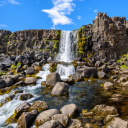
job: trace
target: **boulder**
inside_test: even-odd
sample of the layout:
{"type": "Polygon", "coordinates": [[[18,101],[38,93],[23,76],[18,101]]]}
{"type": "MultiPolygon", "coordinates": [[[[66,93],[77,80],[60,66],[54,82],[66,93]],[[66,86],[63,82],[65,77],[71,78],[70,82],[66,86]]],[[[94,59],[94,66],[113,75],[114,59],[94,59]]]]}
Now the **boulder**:
{"type": "Polygon", "coordinates": [[[28,77],[26,78],[25,79],[25,84],[36,84],[36,80],[38,80],[34,77],[28,77]]]}
{"type": "Polygon", "coordinates": [[[29,75],[35,74],[35,71],[33,67],[28,67],[26,71],[26,74],[29,75]]]}
{"type": "Polygon", "coordinates": [[[107,91],[113,90],[114,88],[114,87],[113,83],[109,82],[106,82],[104,85],[104,89],[107,91]]]}
{"type": "Polygon", "coordinates": [[[0,60],[0,64],[4,65],[3,71],[6,67],[10,67],[12,63],[12,61],[8,58],[2,57],[0,60]]]}
{"type": "Polygon", "coordinates": [[[77,119],[71,119],[70,118],[69,123],[67,128],[83,128],[82,125],[81,121],[77,119]]]}
{"type": "Polygon", "coordinates": [[[44,123],[44,124],[38,127],[39,128],[63,128],[63,126],[57,121],[55,120],[51,120],[44,123]]]}
{"type": "Polygon", "coordinates": [[[72,117],[75,116],[78,110],[77,106],[74,104],[69,104],[64,106],[60,109],[60,111],[61,113],[68,116],[68,117],[72,117]]]}
{"type": "Polygon", "coordinates": [[[107,73],[109,70],[109,69],[106,64],[100,67],[103,72],[107,73]]]}
{"type": "Polygon", "coordinates": [[[36,109],[31,112],[23,112],[22,114],[18,119],[17,123],[17,127],[15,128],[30,128],[30,127],[33,123],[33,122],[38,114],[38,111],[36,109]]]}
{"type": "Polygon", "coordinates": [[[31,111],[32,110],[36,109],[40,112],[41,111],[47,110],[48,108],[48,107],[45,101],[43,101],[37,100],[39,101],[34,101],[29,110],[31,111]]]}
{"type": "Polygon", "coordinates": [[[118,115],[117,109],[116,108],[112,106],[102,105],[96,105],[93,109],[94,114],[97,115],[101,115],[99,116],[103,115],[101,116],[114,115],[118,115]]]}
{"type": "Polygon", "coordinates": [[[29,109],[31,105],[29,103],[25,102],[21,104],[15,109],[14,116],[14,117],[18,119],[21,115],[23,112],[27,112],[29,109]]]}
{"type": "Polygon", "coordinates": [[[61,82],[57,82],[53,89],[52,90],[51,94],[54,95],[61,95],[68,94],[69,85],[67,83],[61,82]]]}
{"type": "Polygon", "coordinates": [[[6,78],[8,79],[4,79],[5,83],[5,87],[9,87],[13,85],[13,80],[10,78],[6,78]]]}
{"type": "Polygon", "coordinates": [[[106,73],[102,71],[99,71],[98,73],[98,77],[101,79],[103,79],[107,77],[106,73]]]}
{"type": "Polygon", "coordinates": [[[44,111],[39,114],[36,119],[35,122],[36,127],[37,127],[43,124],[47,121],[50,121],[52,116],[56,114],[59,114],[59,111],[56,109],[50,109],[45,111],[44,111]]]}
{"type": "Polygon", "coordinates": [[[65,127],[67,127],[68,121],[68,116],[67,116],[63,114],[57,114],[53,116],[52,115],[52,120],[54,120],[58,121],[65,127]]]}
{"type": "Polygon", "coordinates": [[[65,79],[62,81],[71,85],[75,83],[73,79],[71,78],[66,78],[68,79],[65,79]]]}
{"type": "Polygon", "coordinates": [[[27,100],[32,98],[34,96],[31,94],[21,94],[19,97],[20,100],[27,100]]]}
{"type": "Polygon", "coordinates": [[[21,55],[20,55],[16,57],[15,61],[18,63],[22,63],[22,60],[26,58],[25,57],[21,55]]]}
{"type": "Polygon", "coordinates": [[[103,64],[103,62],[101,61],[96,61],[95,66],[96,68],[97,66],[97,68],[102,66],[103,64]]]}
{"type": "Polygon", "coordinates": [[[51,74],[47,75],[46,80],[46,85],[51,86],[56,86],[54,85],[58,82],[61,82],[61,79],[59,74],[54,72],[55,73],[49,73],[51,74]]]}
{"type": "Polygon", "coordinates": [[[120,118],[115,118],[108,124],[107,128],[128,128],[128,122],[124,120],[123,120],[120,118]]]}

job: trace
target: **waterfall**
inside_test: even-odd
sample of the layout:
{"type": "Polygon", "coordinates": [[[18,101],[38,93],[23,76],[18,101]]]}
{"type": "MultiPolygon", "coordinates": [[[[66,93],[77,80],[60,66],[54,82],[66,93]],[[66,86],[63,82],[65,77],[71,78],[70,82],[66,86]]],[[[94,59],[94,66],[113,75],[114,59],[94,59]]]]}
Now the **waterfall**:
{"type": "Polygon", "coordinates": [[[76,47],[78,39],[78,30],[73,30],[75,31],[61,31],[61,36],[59,48],[59,52],[56,58],[56,60],[66,62],[66,66],[63,62],[63,64],[58,64],[57,67],[57,72],[60,74],[61,78],[62,79],[69,78],[67,77],[75,73],[75,69],[74,66],[69,63],[70,61],[71,63],[74,59],[76,55],[75,56],[76,52],[76,47]]]}
{"type": "Polygon", "coordinates": [[[56,60],[60,61],[69,62],[73,61],[75,57],[75,54],[76,48],[75,48],[77,43],[78,37],[77,31],[76,30],[74,31],[61,31],[61,36],[59,48],[59,53],[56,58],[56,60]]]}

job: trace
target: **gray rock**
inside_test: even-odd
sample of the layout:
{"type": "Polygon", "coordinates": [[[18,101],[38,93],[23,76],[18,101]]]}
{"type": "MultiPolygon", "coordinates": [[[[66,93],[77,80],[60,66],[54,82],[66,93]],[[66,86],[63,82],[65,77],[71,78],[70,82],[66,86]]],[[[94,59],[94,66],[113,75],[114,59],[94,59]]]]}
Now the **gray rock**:
{"type": "Polygon", "coordinates": [[[44,124],[38,127],[39,128],[63,128],[63,127],[59,122],[55,120],[50,120],[52,121],[48,121],[44,123],[44,124]]]}
{"type": "Polygon", "coordinates": [[[26,74],[29,75],[35,74],[35,71],[33,67],[28,67],[26,71],[26,74]]]}
{"type": "Polygon", "coordinates": [[[36,119],[35,122],[36,127],[37,127],[45,123],[46,121],[50,121],[51,117],[56,114],[59,114],[59,111],[56,109],[50,109],[45,111],[44,111],[39,114],[36,119]]]}
{"type": "Polygon", "coordinates": [[[108,124],[107,128],[128,128],[128,122],[123,120],[119,118],[115,118],[108,124]]]}
{"type": "Polygon", "coordinates": [[[29,109],[31,105],[29,103],[25,102],[21,104],[15,109],[14,116],[14,117],[18,119],[21,115],[23,112],[27,112],[29,109]]]}
{"type": "Polygon", "coordinates": [[[58,82],[61,82],[61,79],[59,74],[57,73],[49,73],[51,74],[47,75],[46,80],[46,85],[52,86],[56,86],[54,85],[58,82]]]}
{"type": "Polygon", "coordinates": [[[103,79],[107,77],[105,72],[101,71],[98,72],[98,77],[102,79],[103,79]]]}
{"type": "Polygon", "coordinates": [[[67,127],[68,121],[68,116],[67,116],[63,114],[57,114],[53,116],[52,115],[52,120],[56,120],[60,122],[64,127],[67,127]]]}
{"type": "Polygon", "coordinates": [[[69,117],[74,117],[72,116],[76,115],[76,113],[78,109],[76,105],[74,104],[69,104],[64,106],[60,109],[60,111],[61,113],[68,116],[69,117]]]}
{"type": "Polygon", "coordinates": [[[0,89],[4,88],[5,86],[5,81],[2,79],[0,79],[0,89]]]}
{"type": "Polygon", "coordinates": [[[25,84],[36,84],[36,81],[37,79],[33,77],[28,77],[26,78],[25,79],[25,84]]]}
{"type": "Polygon", "coordinates": [[[67,83],[61,82],[57,82],[53,89],[52,90],[51,94],[54,95],[61,95],[68,94],[69,85],[67,83]]]}
{"type": "Polygon", "coordinates": [[[114,87],[113,83],[109,82],[106,82],[104,85],[104,89],[107,91],[113,90],[114,88],[114,87]]]}
{"type": "Polygon", "coordinates": [[[67,128],[83,128],[82,125],[81,121],[77,119],[71,119],[70,118],[69,123],[67,128]]]}

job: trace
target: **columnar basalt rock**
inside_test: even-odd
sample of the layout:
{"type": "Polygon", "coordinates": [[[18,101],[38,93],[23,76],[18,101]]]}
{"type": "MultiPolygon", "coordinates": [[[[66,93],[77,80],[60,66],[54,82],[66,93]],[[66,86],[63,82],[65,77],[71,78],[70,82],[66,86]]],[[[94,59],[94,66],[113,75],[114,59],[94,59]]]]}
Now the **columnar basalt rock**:
{"type": "MultiPolygon", "coordinates": [[[[5,49],[7,46],[7,49],[5,51],[7,50],[8,54],[12,54],[17,55],[21,54],[25,52],[30,52],[32,51],[39,52],[39,51],[50,54],[56,54],[56,51],[57,53],[59,49],[59,45],[60,35],[61,31],[59,30],[46,30],[40,29],[42,30],[29,30],[19,31],[12,33],[10,31],[6,31],[2,30],[0,32],[0,40],[3,44],[5,41],[5,49]]],[[[0,51],[2,54],[3,52],[4,51],[0,51]]]]}
{"type": "Polygon", "coordinates": [[[96,56],[100,59],[104,59],[107,60],[115,58],[118,58],[120,54],[125,53],[128,47],[128,36],[126,32],[126,18],[124,17],[114,17],[110,18],[106,13],[98,13],[96,18],[97,19],[93,20],[93,35],[92,39],[93,43],[93,48],[95,56],[96,56]]]}

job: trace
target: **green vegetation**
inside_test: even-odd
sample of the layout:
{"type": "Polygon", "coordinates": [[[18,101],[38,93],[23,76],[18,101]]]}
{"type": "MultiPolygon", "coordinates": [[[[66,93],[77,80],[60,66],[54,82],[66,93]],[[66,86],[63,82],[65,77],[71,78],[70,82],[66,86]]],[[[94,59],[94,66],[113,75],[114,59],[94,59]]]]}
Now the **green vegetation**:
{"type": "Polygon", "coordinates": [[[7,36],[3,37],[6,39],[9,37],[7,36]]]}
{"type": "Polygon", "coordinates": [[[6,75],[6,73],[0,72],[0,76],[5,75],[6,75]]]}
{"type": "Polygon", "coordinates": [[[10,36],[11,39],[13,35],[13,32],[10,36]]]}
{"type": "Polygon", "coordinates": [[[55,34],[61,34],[57,31],[55,31],[55,34]]]}
{"type": "Polygon", "coordinates": [[[19,62],[16,66],[12,64],[11,67],[14,71],[20,64],[21,66],[21,63],[20,63],[19,62]]]}
{"type": "Polygon", "coordinates": [[[123,70],[128,69],[128,66],[124,65],[122,65],[119,67],[123,70]]]}
{"type": "Polygon", "coordinates": [[[7,45],[10,44],[10,40],[9,42],[8,40],[7,45]]]}

